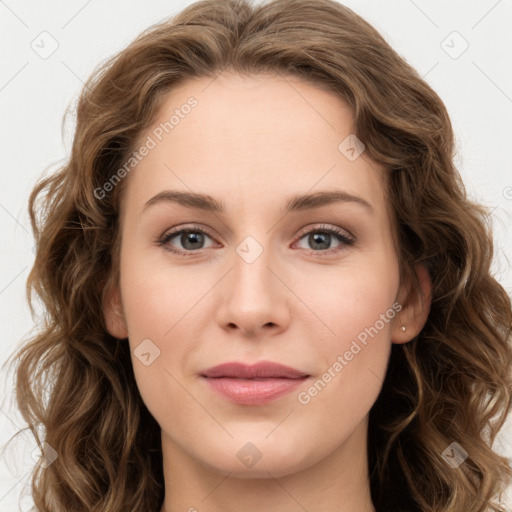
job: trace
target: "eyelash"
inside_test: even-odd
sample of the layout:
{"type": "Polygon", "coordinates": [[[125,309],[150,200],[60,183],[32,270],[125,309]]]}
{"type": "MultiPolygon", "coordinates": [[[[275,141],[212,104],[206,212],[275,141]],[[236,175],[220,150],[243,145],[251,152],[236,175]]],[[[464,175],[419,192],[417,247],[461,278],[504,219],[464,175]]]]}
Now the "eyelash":
{"type": "MultiPolygon", "coordinates": [[[[355,243],[355,239],[347,236],[344,232],[337,228],[325,225],[321,225],[300,234],[296,241],[300,241],[305,236],[314,233],[330,234],[335,236],[340,243],[341,241],[343,245],[336,248],[327,250],[312,251],[314,250],[307,251],[311,254],[322,256],[330,255],[346,249],[342,246],[350,246],[355,243]]],[[[157,245],[166,247],[164,248],[172,253],[187,256],[194,256],[201,250],[191,251],[181,251],[170,247],[169,241],[177,235],[186,232],[199,232],[213,238],[206,230],[196,225],[192,225],[185,228],[178,228],[166,233],[157,239],[157,245]]]]}

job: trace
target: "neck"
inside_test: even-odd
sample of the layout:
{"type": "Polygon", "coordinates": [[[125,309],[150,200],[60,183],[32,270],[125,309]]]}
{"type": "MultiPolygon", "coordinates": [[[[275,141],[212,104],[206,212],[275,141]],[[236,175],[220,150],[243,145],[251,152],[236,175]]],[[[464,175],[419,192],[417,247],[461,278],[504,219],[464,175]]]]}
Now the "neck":
{"type": "Polygon", "coordinates": [[[343,444],[316,463],[299,471],[288,470],[278,476],[267,470],[266,475],[253,478],[235,476],[232,471],[220,471],[205,465],[187,454],[163,432],[162,443],[165,485],[165,499],[161,512],[204,512],[237,512],[241,510],[248,512],[259,512],[263,510],[272,510],[272,512],[285,512],[311,510],[318,512],[376,512],[371,500],[367,461],[367,417],[343,444]]]}

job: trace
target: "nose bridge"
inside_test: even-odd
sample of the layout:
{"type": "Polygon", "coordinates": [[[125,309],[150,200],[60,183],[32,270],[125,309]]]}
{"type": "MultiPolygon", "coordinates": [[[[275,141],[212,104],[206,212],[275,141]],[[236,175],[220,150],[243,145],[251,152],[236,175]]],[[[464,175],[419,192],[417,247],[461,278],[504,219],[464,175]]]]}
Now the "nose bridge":
{"type": "Polygon", "coordinates": [[[253,290],[259,287],[259,285],[272,286],[270,280],[272,274],[268,267],[272,267],[276,260],[272,250],[274,245],[272,240],[275,230],[269,228],[269,211],[264,211],[257,207],[258,199],[254,197],[248,197],[241,192],[240,196],[245,198],[240,203],[237,211],[238,229],[236,236],[242,238],[234,248],[233,263],[234,267],[233,272],[234,285],[245,283],[253,290]]]}
{"type": "MultiPolygon", "coordinates": [[[[244,296],[250,297],[255,294],[262,295],[266,295],[272,293],[274,288],[272,281],[275,278],[270,270],[272,263],[275,259],[271,249],[270,235],[264,233],[256,237],[252,235],[246,236],[236,247],[233,261],[234,269],[232,279],[234,288],[233,292],[240,293],[244,296]]],[[[259,301],[265,299],[260,296],[259,301]]]]}
{"type": "Polygon", "coordinates": [[[232,260],[232,270],[227,278],[222,290],[224,296],[222,300],[219,315],[219,322],[224,325],[235,325],[245,332],[256,331],[268,324],[280,325],[282,329],[287,316],[286,312],[284,292],[285,287],[275,275],[276,258],[271,249],[271,236],[262,229],[261,234],[246,236],[235,248],[232,260]]]}

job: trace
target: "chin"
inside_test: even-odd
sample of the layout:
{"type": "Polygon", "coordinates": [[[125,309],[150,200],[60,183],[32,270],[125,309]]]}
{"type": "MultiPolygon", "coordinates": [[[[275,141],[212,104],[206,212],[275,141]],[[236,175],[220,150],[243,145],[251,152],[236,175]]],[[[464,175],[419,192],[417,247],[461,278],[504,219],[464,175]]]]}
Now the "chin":
{"type": "Polygon", "coordinates": [[[244,479],[260,479],[269,478],[269,474],[274,477],[283,477],[303,470],[316,462],[312,457],[307,457],[308,452],[302,443],[299,453],[297,445],[285,447],[276,443],[272,443],[268,441],[240,443],[232,440],[229,445],[225,445],[224,450],[217,445],[217,449],[209,452],[207,458],[198,454],[200,460],[212,470],[222,473],[230,473],[230,477],[244,479]]]}

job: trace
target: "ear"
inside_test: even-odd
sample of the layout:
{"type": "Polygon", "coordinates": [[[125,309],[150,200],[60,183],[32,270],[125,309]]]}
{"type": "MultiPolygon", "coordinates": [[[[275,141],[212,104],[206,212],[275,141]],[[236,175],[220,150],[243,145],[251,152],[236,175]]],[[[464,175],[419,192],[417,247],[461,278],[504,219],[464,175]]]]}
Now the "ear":
{"type": "Polygon", "coordinates": [[[106,294],[103,306],[103,313],[105,324],[109,333],[116,338],[123,339],[128,337],[128,332],[121,299],[121,294],[118,285],[112,285],[106,294]]]}
{"type": "Polygon", "coordinates": [[[416,265],[415,270],[419,285],[419,289],[417,289],[410,283],[400,289],[397,300],[402,305],[402,309],[394,319],[391,341],[398,344],[405,343],[411,340],[420,333],[426,322],[430,311],[431,299],[431,290],[432,286],[430,277],[426,268],[422,265],[416,265]],[[403,325],[406,330],[401,330],[403,325]]]}

